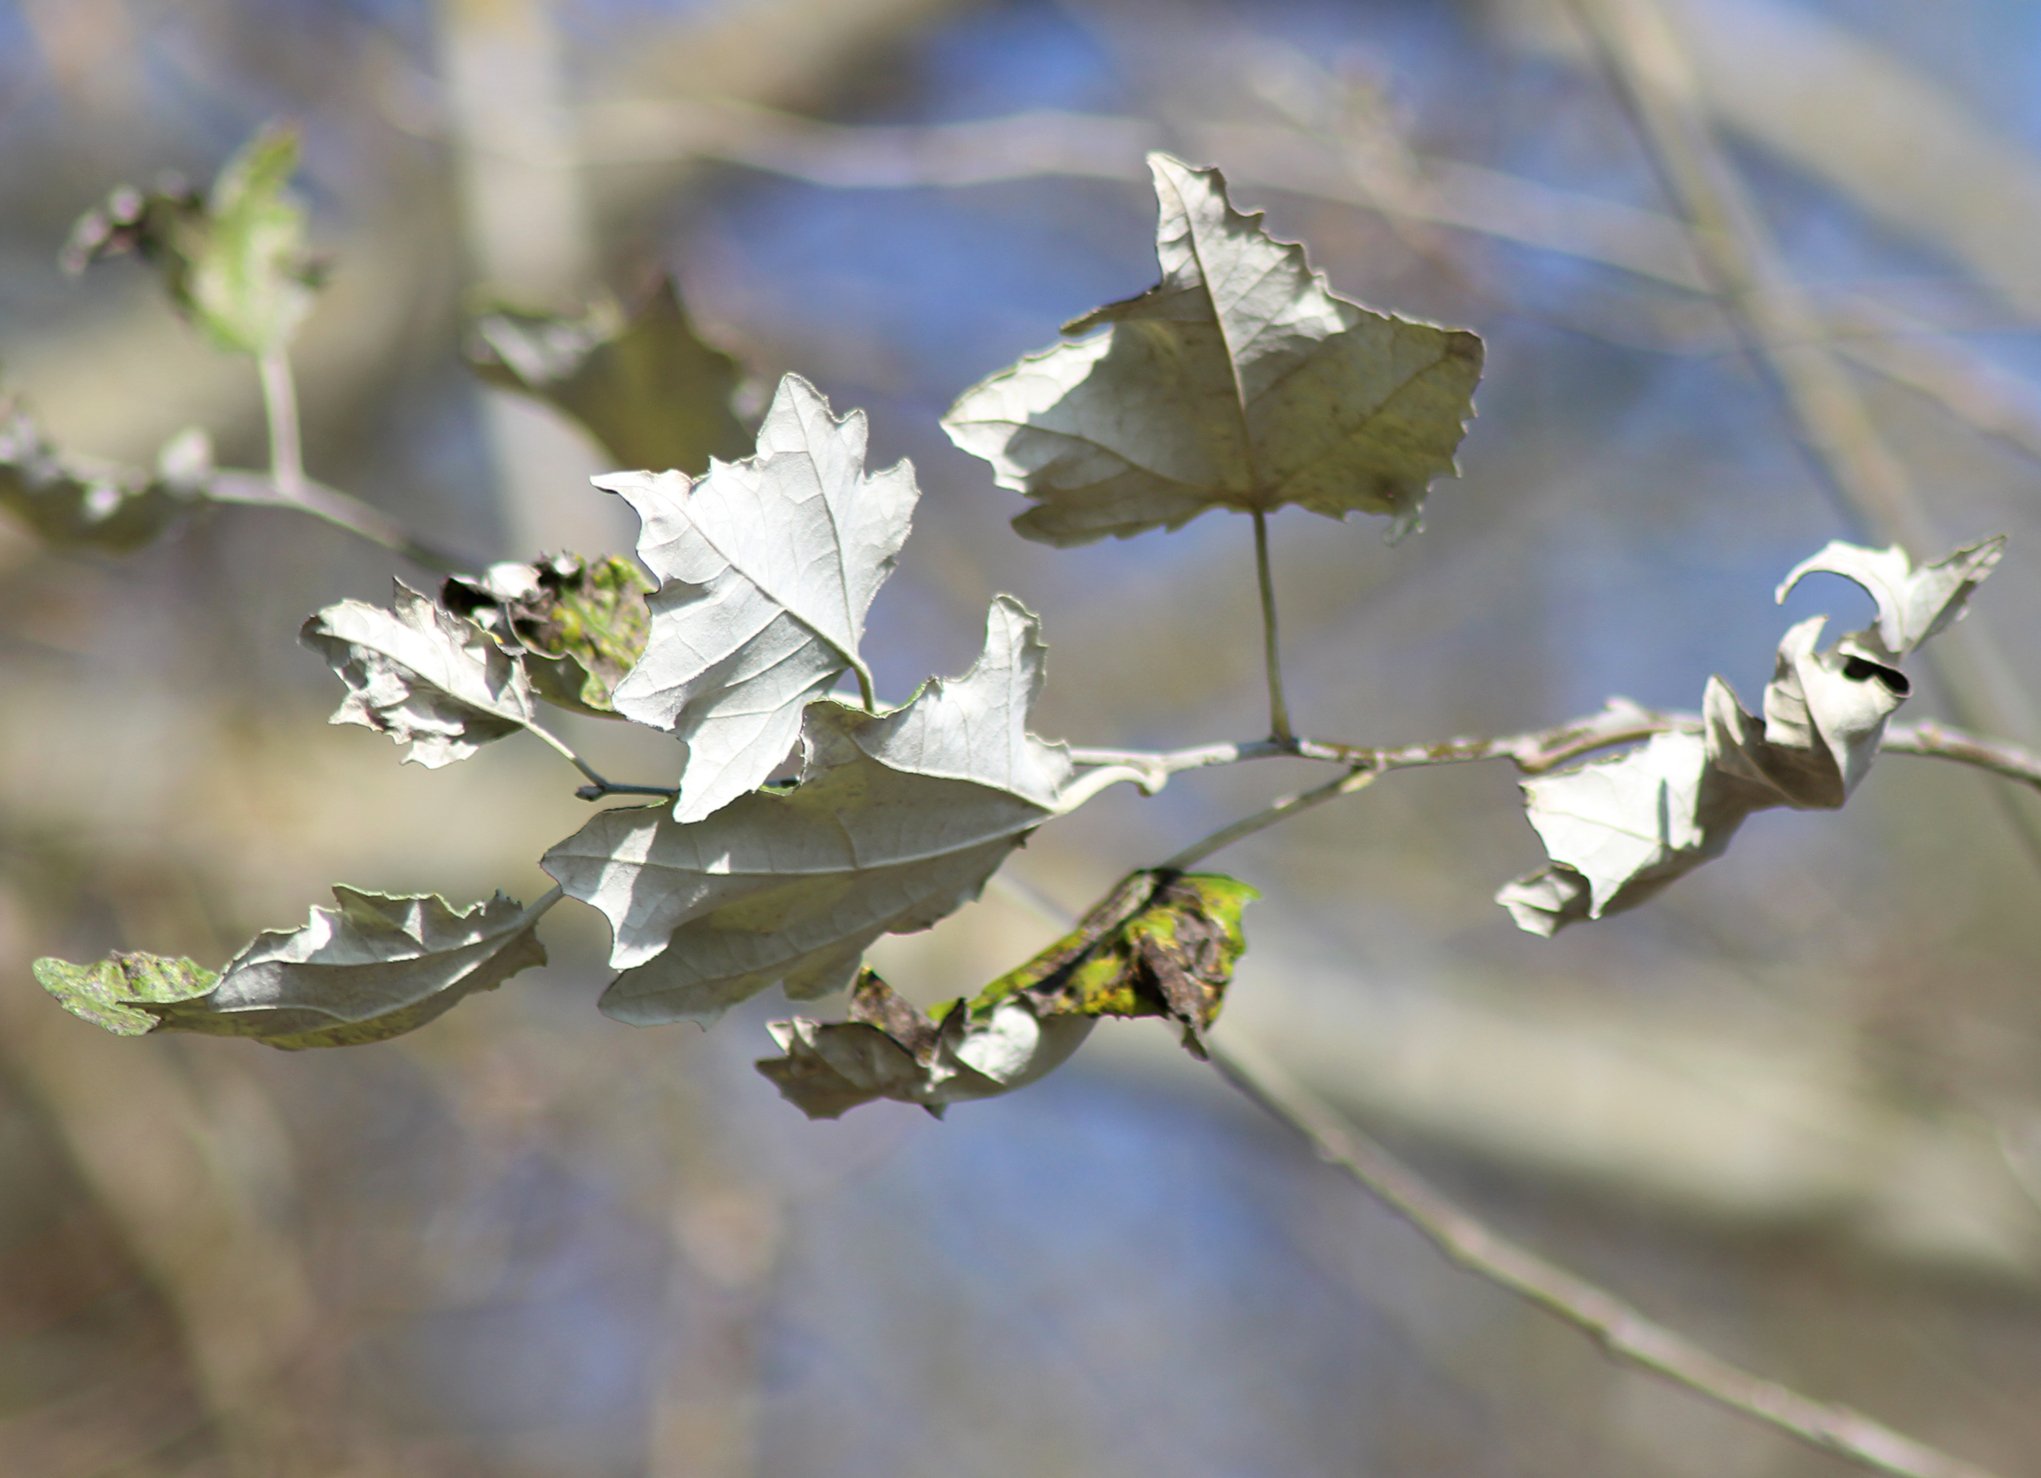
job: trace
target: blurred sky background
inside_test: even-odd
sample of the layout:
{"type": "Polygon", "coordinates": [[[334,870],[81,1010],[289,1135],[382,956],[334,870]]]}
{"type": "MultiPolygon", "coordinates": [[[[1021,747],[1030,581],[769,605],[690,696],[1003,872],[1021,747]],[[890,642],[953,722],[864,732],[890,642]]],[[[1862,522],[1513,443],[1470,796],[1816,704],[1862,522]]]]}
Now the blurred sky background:
{"type": "MultiPolygon", "coordinates": [[[[1956,545],[2005,531],[2010,553],[1905,718],[1984,716],[2008,738],[2041,744],[2035,491],[2041,447],[2041,8],[2007,0],[1667,0],[1677,65],[1757,220],[1754,301],[1856,401],[1889,507],[1868,513],[1829,488],[1569,8],[1547,0],[602,0],[0,0],[0,374],[68,448],[136,461],[196,423],[240,466],[264,457],[255,376],[174,320],[146,272],[116,264],[73,282],[55,264],[72,220],[118,182],[211,172],[267,119],[299,123],[316,238],[335,274],[296,351],[311,471],[481,560],[630,548],[628,511],[586,485],[600,457],[567,423],[479,387],[459,351],[479,286],[562,305],[671,270],[703,328],[766,379],[794,369],[871,418],[874,463],[913,459],[924,500],[867,642],[885,696],[969,663],[996,590],[1042,612],[1052,656],[1038,731],[1095,747],[1251,738],[1264,718],[1250,525],[1215,513],[1175,534],[1052,551],[1005,528],[1021,506],[936,426],[959,390],[1155,277],[1147,147],[1212,164],[1350,297],[1479,330],[1490,353],[1460,480],[1434,488],[1424,534],[1387,548],[1374,521],[1272,520],[1292,708],[1304,733],[1370,744],[1523,730],[1593,711],[1609,694],[1689,709],[1717,671],[1754,704],[1786,626],[1816,612],[1860,625],[1869,602],[1834,579],[1771,601],[1784,572],[1834,536],[1956,545]]],[[[433,774],[327,717],[338,690],[294,635],[309,611],[419,572],[308,520],[235,509],[124,559],[53,552],[0,521],[0,1470],[21,1475],[441,1475],[906,1478],[940,1475],[1828,1475],[1850,1469],[1600,1356],[1585,1340],[1457,1270],[1145,1024],[1111,1024],[1044,1085],[934,1120],[892,1103],[811,1125],[751,1070],[778,999],[736,1010],[713,1032],[627,1029],[598,1015],[606,931],[585,909],[548,918],[550,964],[390,1045],[293,1055],[217,1040],[112,1040],[42,998],[27,963],[136,947],[217,962],[347,884],[468,899],[545,890],[535,859],[587,814],[555,756],[511,742],[433,774]]],[[[1516,931],[1491,894],[1541,859],[1506,766],[1412,772],[1241,845],[1218,862],[1265,890],[1225,1020],[1504,1229],[1748,1366],[2014,1473],[2041,1473],[2041,881],[2009,818],[2033,803],[1950,766],[1888,756],[1842,816],[1760,815],[1730,854],[1642,910],[1544,942],[1516,931]]],[[[1311,773],[1262,764],[1111,795],[1038,835],[1011,870],[1067,909],[1311,773]]],[[[973,991],[1056,932],[997,896],[877,957],[921,1001],[973,991]]],[[[659,778],[665,745],[589,722],[573,732],[608,773],[659,778]]]]}

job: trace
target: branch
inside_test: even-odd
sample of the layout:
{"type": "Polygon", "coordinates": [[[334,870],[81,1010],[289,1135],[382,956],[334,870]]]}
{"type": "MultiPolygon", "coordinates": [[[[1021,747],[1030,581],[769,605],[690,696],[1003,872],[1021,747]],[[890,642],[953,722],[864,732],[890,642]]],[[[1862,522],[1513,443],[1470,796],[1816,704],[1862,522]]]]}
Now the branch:
{"type": "Polygon", "coordinates": [[[469,559],[418,536],[379,509],[343,491],[303,477],[294,496],[286,491],[273,475],[237,469],[219,469],[206,482],[206,500],[227,505],[281,509],[303,513],[403,557],[423,568],[450,575],[474,571],[487,562],[469,559]]]}
{"type": "Polygon", "coordinates": [[[1877,1471],[1906,1478],[1990,1478],[1986,1470],[1896,1432],[1849,1407],[1817,1400],[1722,1360],[1602,1288],[1503,1238],[1452,1202],[1369,1139],[1357,1132],[1251,1048],[1234,1041],[1209,1044],[1210,1061],[1226,1081],[1309,1143],[1321,1158],[1342,1171],[1418,1231],[1452,1262],[1584,1332],[1614,1359],[1631,1363],[1800,1440],[1813,1448],[1877,1471]]]}

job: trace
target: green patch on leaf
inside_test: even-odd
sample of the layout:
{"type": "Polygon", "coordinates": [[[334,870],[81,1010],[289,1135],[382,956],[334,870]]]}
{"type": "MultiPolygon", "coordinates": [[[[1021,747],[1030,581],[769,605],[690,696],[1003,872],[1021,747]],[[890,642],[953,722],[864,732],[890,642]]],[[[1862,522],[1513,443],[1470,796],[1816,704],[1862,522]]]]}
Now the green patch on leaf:
{"type": "Polygon", "coordinates": [[[273,125],[260,133],[224,166],[206,195],[172,178],[147,192],[123,185],[76,224],[64,253],[64,264],[73,272],[102,259],[134,252],[156,267],[178,308],[223,349],[259,356],[283,348],[308,313],[325,269],[306,247],[306,211],[287,190],[299,157],[295,130],[273,125]]]}
{"type": "Polygon", "coordinates": [[[756,1064],[783,1096],[813,1118],[833,1118],[861,1104],[885,1098],[919,1105],[938,1115],[952,1102],[998,1096],[1038,1080],[1070,1058],[1099,1017],[1165,1016],[1182,1026],[1187,1047],[1201,1055],[1203,1034],[1217,1016],[1235,964],[1245,948],[1239,916],[1257,890],[1224,875],[1143,871],[1128,877],[1066,937],[974,996],[924,1014],[868,969],[860,972],[846,1021],[828,1024],[802,1017],[770,1024],[783,1055],[756,1064]]]}
{"type": "Polygon", "coordinates": [[[649,577],[631,560],[613,555],[592,562],[571,554],[559,554],[533,565],[505,564],[494,566],[479,577],[452,577],[441,590],[442,603],[457,614],[469,617],[508,647],[522,651],[535,695],[560,707],[604,717],[616,717],[611,697],[615,685],[635,665],[645,648],[650,621],[646,600],[654,587],[649,577]]]}
{"type": "Polygon", "coordinates": [[[145,1035],[161,1024],[159,1017],[141,1006],[166,1006],[204,996],[214,989],[220,976],[189,959],[116,951],[107,959],[85,966],[49,957],[36,960],[31,970],[37,982],[70,1013],[123,1037],[145,1035]]]}
{"type": "Polygon", "coordinates": [[[1252,886],[1220,874],[1181,874],[1145,871],[1131,874],[1068,935],[1019,968],[993,982],[963,1006],[972,1022],[988,1021],[999,1004],[1023,994],[1040,1014],[1125,1017],[1166,1016],[1183,1027],[1187,1045],[1200,1051],[1203,1035],[1218,1015],[1234,966],[1246,947],[1240,919],[1246,904],[1260,895],[1252,886]]]}
{"type": "Polygon", "coordinates": [[[732,406],[743,376],[738,361],[700,338],[671,278],[666,278],[641,302],[628,307],[606,297],[569,316],[501,305],[478,320],[467,355],[484,381],[546,402],[579,423],[620,467],[702,472],[712,457],[732,459],[749,453],[753,438],[732,406]]]}
{"type": "Polygon", "coordinates": [[[66,454],[45,439],[32,417],[18,401],[0,396],[0,504],[25,521],[42,538],[55,546],[123,552],[144,546],[181,521],[206,499],[212,468],[210,444],[201,432],[187,431],[164,445],[155,470],[89,461],[66,454]]]}

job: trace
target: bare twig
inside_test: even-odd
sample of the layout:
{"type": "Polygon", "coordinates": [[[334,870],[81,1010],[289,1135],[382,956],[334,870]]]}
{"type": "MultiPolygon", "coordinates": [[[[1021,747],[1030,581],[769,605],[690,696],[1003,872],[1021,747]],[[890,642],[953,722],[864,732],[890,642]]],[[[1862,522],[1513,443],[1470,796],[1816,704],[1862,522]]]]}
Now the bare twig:
{"type": "Polygon", "coordinates": [[[288,494],[272,475],[233,469],[216,470],[206,485],[206,498],[214,503],[261,508],[275,508],[304,513],[399,555],[416,565],[445,575],[476,570],[485,562],[473,560],[423,539],[375,507],[340,490],[301,476],[296,494],[288,494]]]}
{"type": "Polygon", "coordinates": [[[1210,1043],[1210,1062],[1229,1083],[1309,1143],[1321,1158],[1347,1174],[1459,1266],[1584,1332],[1611,1357],[1639,1366],[1714,1402],[1774,1427],[1814,1448],[1878,1472],[1910,1478],[1989,1478],[1986,1470],[1892,1430],[1848,1406],[1816,1400],[1719,1358],[1602,1288],[1505,1239],[1455,1204],[1289,1079],[1278,1067],[1229,1033],[1227,1040],[1210,1043]]]}
{"type": "Polygon", "coordinates": [[[1263,624],[1265,661],[1271,718],[1271,738],[1285,744],[1293,738],[1290,716],[1284,691],[1280,665],[1278,624],[1274,585],[1270,560],[1266,512],[1258,507],[1252,513],[1259,594],[1263,624]]]}
{"type": "Polygon", "coordinates": [[[1161,871],[1186,871],[1225,847],[1300,813],[1365,788],[1379,778],[1380,771],[1356,768],[1343,776],[1314,788],[1280,798],[1262,810],[1229,824],[1191,844],[1156,866],[1161,871]]]}

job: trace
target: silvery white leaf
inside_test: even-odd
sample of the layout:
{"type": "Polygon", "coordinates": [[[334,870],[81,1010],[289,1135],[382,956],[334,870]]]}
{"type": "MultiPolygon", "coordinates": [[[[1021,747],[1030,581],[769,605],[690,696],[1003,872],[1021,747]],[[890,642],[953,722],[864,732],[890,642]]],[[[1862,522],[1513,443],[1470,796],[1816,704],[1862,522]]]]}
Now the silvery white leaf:
{"type": "Polygon", "coordinates": [[[1896,546],[1881,550],[1835,541],[1794,569],[1779,586],[1775,596],[1781,603],[1805,575],[1821,572],[1837,574],[1861,586],[1877,605],[1876,637],[1884,662],[1898,661],[1962,616],[1970,594],[1987,578],[2003,554],[2004,536],[1997,536],[1957,550],[1932,564],[1916,569],[1906,551],[1896,546]]]}
{"type": "Polygon", "coordinates": [[[712,463],[707,476],[692,482],[679,472],[609,474],[596,484],[627,498],[642,520],[639,556],[666,583],[650,598],[651,626],[644,654],[614,691],[615,708],[631,719],[671,731],[688,746],[674,817],[696,821],[761,785],[786,758],[800,733],[802,707],[827,693],[847,668],[870,680],[858,650],[865,614],[907,537],[918,491],[907,463],[868,476],[864,469],[866,422],[860,411],[835,419],[823,397],[803,379],[785,376],[759,432],[757,456],[734,463],[712,463]]]}
{"type": "Polygon", "coordinates": [[[299,636],[303,643],[321,654],[350,690],[329,722],[361,724],[410,747],[404,758],[432,769],[469,756],[485,743],[534,722],[535,702],[522,667],[472,622],[454,615],[397,580],[392,611],[351,599],[326,608],[307,620],[299,636]]]}
{"type": "Polygon", "coordinates": [[[353,1045],[387,1039],[428,1023],[472,993],[493,988],[518,971],[546,960],[534,928],[558,893],[527,909],[503,895],[459,912],[436,896],[392,896],[335,886],[336,909],[312,909],[307,924],[293,931],[263,933],[216,976],[186,960],[118,955],[89,968],[52,960],[37,961],[36,978],[76,1014],[123,1035],[170,1030],[252,1038],[283,1049],[353,1045]]]}
{"type": "Polygon", "coordinates": [[[1026,733],[1026,718],[1042,681],[1042,650],[1034,617],[1006,596],[992,605],[984,654],[965,677],[933,681],[905,707],[877,716],[835,701],[812,702],[804,713],[802,778],[787,792],[754,791],[697,823],[676,822],[664,807],[607,810],[547,854],[542,864],[570,895],[601,909],[614,929],[611,963],[623,972],[603,998],[605,1012],[636,1024],[713,1019],[729,1006],[778,982],[793,997],[817,996],[850,984],[865,948],[884,933],[925,929],[967,901],[1030,830],[1128,772],[1074,779],[1066,750],[1026,733]]]}
{"type": "Polygon", "coordinates": [[[1252,216],[1230,206],[1221,174],[1154,153],[1149,159],[1160,206],[1156,246],[1164,280],[1145,294],[1098,310],[1067,326],[1067,333],[1106,332],[1035,353],[965,392],[943,422],[956,445],[992,463],[998,483],[1037,500],[1014,524],[1027,537],[1062,545],[1180,525],[1212,506],[1255,512],[1293,503],[1337,519],[1355,510],[1390,515],[1396,532],[1415,525],[1430,480],[1452,472],[1483,360],[1480,340],[1470,333],[1385,315],[1332,293],[1297,245],[1274,241],[1252,216]]]}

